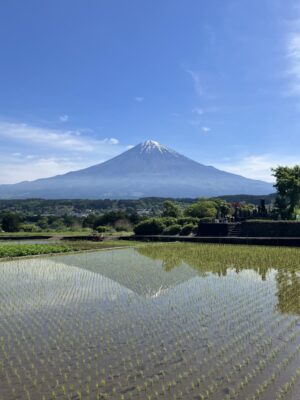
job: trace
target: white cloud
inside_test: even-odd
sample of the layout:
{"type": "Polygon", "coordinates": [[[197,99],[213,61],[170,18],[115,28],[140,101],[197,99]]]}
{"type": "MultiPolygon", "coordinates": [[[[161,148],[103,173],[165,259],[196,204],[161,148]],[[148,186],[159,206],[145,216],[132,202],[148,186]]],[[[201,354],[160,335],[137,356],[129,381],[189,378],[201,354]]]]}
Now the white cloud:
{"type": "Polygon", "coordinates": [[[0,120],[0,140],[5,146],[5,150],[0,151],[0,184],[7,183],[15,183],[24,180],[32,180],[43,177],[47,177],[79,169],[105,161],[119,154],[128,149],[126,144],[121,144],[117,138],[113,137],[100,139],[95,137],[94,134],[86,130],[61,130],[42,127],[21,123],[9,122],[0,120]]]}
{"type": "Polygon", "coordinates": [[[137,102],[143,102],[144,101],[144,97],[139,96],[135,96],[137,97],[134,97],[134,100],[137,102]]]}
{"type": "Polygon", "coordinates": [[[207,133],[211,131],[211,128],[204,126],[200,129],[204,132],[207,133]]]}
{"type": "Polygon", "coordinates": [[[186,71],[190,76],[192,79],[194,84],[194,88],[198,96],[202,96],[203,94],[203,89],[200,75],[198,72],[188,69],[186,71]]]}
{"type": "Polygon", "coordinates": [[[55,158],[55,157],[35,159],[29,159],[26,156],[21,162],[17,163],[14,162],[0,163],[0,180],[1,184],[15,183],[28,180],[32,180],[49,177],[65,173],[74,170],[80,169],[88,166],[91,164],[85,163],[75,162],[71,160],[55,158]]]}
{"type": "Polygon", "coordinates": [[[114,138],[97,139],[86,135],[83,135],[81,131],[77,130],[60,130],[41,127],[30,125],[23,123],[13,123],[0,121],[0,138],[5,138],[9,140],[21,143],[32,144],[49,148],[49,147],[58,149],[62,149],[67,152],[71,151],[72,152],[76,151],[83,152],[93,152],[98,148],[106,144],[115,145],[119,143],[118,139],[114,138]]]}
{"type": "Polygon", "coordinates": [[[119,144],[119,140],[115,138],[110,138],[109,141],[110,143],[116,145],[114,144],[119,144]]]}
{"type": "Polygon", "coordinates": [[[270,182],[274,182],[274,178],[272,174],[271,168],[279,165],[283,165],[292,166],[299,163],[299,157],[291,156],[286,156],[271,154],[261,154],[257,155],[251,155],[245,156],[239,159],[227,159],[222,162],[213,163],[215,167],[226,171],[244,176],[253,179],[257,179],[266,181],[270,182]]]}
{"type": "Polygon", "coordinates": [[[69,116],[65,114],[61,115],[59,118],[60,122],[64,122],[63,123],[68,121],[69,120],[69,116]]]}

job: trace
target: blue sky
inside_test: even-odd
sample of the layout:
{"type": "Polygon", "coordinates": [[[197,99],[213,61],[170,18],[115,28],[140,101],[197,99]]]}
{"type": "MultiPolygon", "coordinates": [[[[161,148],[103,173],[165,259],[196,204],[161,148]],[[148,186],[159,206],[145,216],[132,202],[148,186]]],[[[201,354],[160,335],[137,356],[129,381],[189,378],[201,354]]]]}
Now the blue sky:
{"type": "Polygon", "coordinates": [[[151,1],[131,0],[45,0],[10,0],[0,2],[0,183],[10,183],[53,175],[99,163],[147,139],[156,140],[200,162],[250,177],[271,180],[270,167],[280,164],[292,165],[299,162],[300,131],[300,2],[292,0],[155,0],[151,1]]]}

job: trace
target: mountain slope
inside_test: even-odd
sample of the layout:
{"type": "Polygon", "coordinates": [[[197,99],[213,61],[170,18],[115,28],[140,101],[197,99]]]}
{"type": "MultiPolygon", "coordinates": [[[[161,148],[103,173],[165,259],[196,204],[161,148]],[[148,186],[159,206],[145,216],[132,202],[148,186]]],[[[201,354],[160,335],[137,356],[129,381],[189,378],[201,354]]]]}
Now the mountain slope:
{"type": "Polygon", "coordinates": [[[206,166],[192,160],[154,141],[149,140],[136,146],[114,158],[103,163],[80,170],[49,178],[9,185],[0,185],[0,198],[88,198],[92,199],[99,198],[133,198],[150,196],[171,197],[188,197],[211,196],[238,194],[270,194],[273,190],[272,185],[261,181],[248,179],[241,176],[225,172],[210,166],[206,166]]]}

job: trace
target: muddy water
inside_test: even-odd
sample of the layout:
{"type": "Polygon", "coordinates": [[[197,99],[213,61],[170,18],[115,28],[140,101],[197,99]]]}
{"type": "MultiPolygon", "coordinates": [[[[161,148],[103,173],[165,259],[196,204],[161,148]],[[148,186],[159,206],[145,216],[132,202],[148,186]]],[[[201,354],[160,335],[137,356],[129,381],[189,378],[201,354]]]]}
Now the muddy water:
{"type": "Polygon", "coordinates": [[[228,268],[217,274],[215,265],[200,266],[173,253],[179,249],[170,246],[165,260],[165,252],[129,249],[60,256],[30,260],[17,260],[0,264],[0,400],[31,399],[208,399],[300,399],[300,310],[299,303],[300,273],[294,268],[280,270],[271,266],[260,273],[260,268],[228,268]],[[172,257],[176,259],[172,267],[167,263],[172,257]]]}

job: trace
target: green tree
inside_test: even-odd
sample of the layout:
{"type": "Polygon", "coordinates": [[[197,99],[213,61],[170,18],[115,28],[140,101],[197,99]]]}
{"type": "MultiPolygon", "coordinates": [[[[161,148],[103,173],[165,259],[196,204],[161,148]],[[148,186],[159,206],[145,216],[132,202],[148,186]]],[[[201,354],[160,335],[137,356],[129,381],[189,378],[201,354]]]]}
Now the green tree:
{"type": "Polygon", "coordinates": [[[18,214],[14,213],[8,213],[4,215],[2,219],[2,229],[6,232],[15,232],[19,231],[20,225],[20,218],[18,214]]]}
{"type": "Polygon", "coordinates": [[[39,217],[37,221],[37,225],[43,230],[49,229],[48,228],[48,221],[47,217],[39,217]]]}
{"type": "Polygon", "coordinates": [[[231,215],[231,205],[225,201],[223,200],[215,200],[215,202],[217,205],[218,206],[218,210],[223,218],[227,217],[227,216],[231,215]]]}
{"type": "Polygon", "coordinates": [[[292,218],[294,215],[295,208],[299,205],[300,201],[300,165],[295,165],[294,167],[280,166],[276,168],[272,169],[273,175],[276,179],[276,183],[274,185],[277,191],[277,196],[275,204],[278,211],[284,218],[292,218]]]}
{"type": "Polygon", "coordinates": [[[165,217],[171,217],[178,218],[181,214],[181,210],[179,206],[173,202],[169,200],[165,200],[167,201],[164,201],[163,206],[162,216],[165,217]]]}
{"type": "Polygon", "coordinates": [[[29,223],[24,223],[20,225],[19,228],[20,231],[29,232],[38,232],[39,230],[39,229],[35,224],[29,223]]]}
{"type": "Polygon", "coordinates": [[[166,226],[164,225],[160,219],[156,218],[152,218],[141,222],[134,227],[134,230],[135,234],[140,235],[157,235],[162,233],[166,226]]]}
{"type": "Polygon", "coordinates": [[[194,217],[199,218],[206,218],[204,217],[211,218],[211,219],[216,217],[218,205],[215,201],[203,199],[199,199],[196,203],[190,205],[190,206],[186,208],[185,213],[186,216],[194,217]]]}

